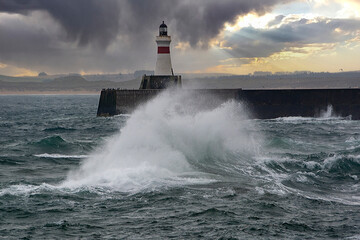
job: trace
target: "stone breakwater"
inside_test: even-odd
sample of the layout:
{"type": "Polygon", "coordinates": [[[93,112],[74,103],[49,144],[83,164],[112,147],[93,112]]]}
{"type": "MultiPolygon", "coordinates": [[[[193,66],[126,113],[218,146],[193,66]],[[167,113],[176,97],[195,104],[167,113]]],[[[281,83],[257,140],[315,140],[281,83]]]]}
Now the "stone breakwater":
{"type": "MultiPolygon", "coordinates": [[[[180,91],[188,93],[192,95],[192,101],[202,102],[204,108],[209,108],[216,107],[229,100],[242,101],[251,114],[251,118],[268,119],[291,116],[314,117],[319,116],[331,106],[334,115],[345,117],[351,116],[351,119],[356,120],[360,119],[360,89],[348,89],[263,89],[259,90],[231,89],[199,89],[187,90],[183,89],[173,90],[127,90],[103,89],[100,96],[99,104],[97,114],[99,116],[110,116],[130,113],[138,106],[150,100],[163,91],[180,91]]],[[[191,104],[191,102],[187,102],[186,104],[191,104]]]]}

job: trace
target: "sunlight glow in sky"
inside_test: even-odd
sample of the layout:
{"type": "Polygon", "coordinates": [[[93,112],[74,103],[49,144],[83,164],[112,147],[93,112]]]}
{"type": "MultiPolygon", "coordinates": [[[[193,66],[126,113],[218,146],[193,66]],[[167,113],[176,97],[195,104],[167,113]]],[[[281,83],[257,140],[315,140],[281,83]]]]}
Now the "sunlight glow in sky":
{"type": "MultiPolygon", "coordinates": [[[[335,72],[340,71],[340,69],[348,71],[360,70],[360,23],[357,23],[358,27],[355,31],[338,28],[333,29],[334,34],[342,36],[347,36],[351,35],[348,40],[335,42],[326,42],[329,40],[324,38],[323,43],[319,42],[315,43],[287,43],[279,51],[275,51],[268,56],[263,57],[243,58],[244,57],[222,59],[218,65],[207,68],[205,72],[213,72],[237,74],[247,74],[256,71],[282,72],[305,71],[313,71],[320,72],[324,71],[335,72]]],[[[259,16],[252,13],[239,17],[235,24],[226,24],[222,36],[228,34],[232,35],[241,34],[241,30],[248,27],[266,30],[279,28],[284,25],[300,21],[305,18],[308,21],[303,24],[314,24],[324,21],[331,21],[331,19],[358,19],[360,15],[360,3],[356,1],[307,0],[307,1],[297,2],[279,6],[270,13],[259,16]],[[280,15],[284,16],[281,21],[275,23],[275,18],[280,15]]],[[[218,38],[214,47],[221,51],[231,48],[218,38]]],[[[252,40],[256,43],[256,39],[252,40]]]]}

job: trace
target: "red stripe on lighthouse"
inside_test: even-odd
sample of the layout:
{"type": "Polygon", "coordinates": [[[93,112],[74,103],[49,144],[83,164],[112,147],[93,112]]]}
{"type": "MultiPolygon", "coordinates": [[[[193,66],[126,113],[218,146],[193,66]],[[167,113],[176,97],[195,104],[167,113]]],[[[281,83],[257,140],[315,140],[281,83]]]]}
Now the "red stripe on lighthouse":
{"type": "Polygon", "coordinates": [[[168,47],[158,47],[158,54],[170,54],[170,48],[168,47]]]}

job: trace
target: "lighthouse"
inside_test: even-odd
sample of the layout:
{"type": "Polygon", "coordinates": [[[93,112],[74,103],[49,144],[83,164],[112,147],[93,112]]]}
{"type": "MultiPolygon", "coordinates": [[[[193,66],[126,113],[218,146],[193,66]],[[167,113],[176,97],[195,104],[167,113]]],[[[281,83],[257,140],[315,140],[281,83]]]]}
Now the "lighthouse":
{"type": "Polygon", "coordinates": [[[162,76],[174,75],[173,73],[171,61],[170,50],[171,36],[168,36],[167,31],[167,26],[163,21],[159,28],[159,36],[156,37],[157,49],[157,60],[156,64],[155,75],[162,76]]]}
{"type": "Polygon", "coordinates": [[[156,63],[155,74],[150,76],[144,75],[140,85],[140,89],[165,89],[171,87],[181,88],[182,84],[181,75],[174,75],[172,67],[170,52],[170,48],[171,38],[168,34],[167,30],[167,26],[163,21],[159,28],[159,34],[156,38],[157,48],[157,59],[156,63]]]}

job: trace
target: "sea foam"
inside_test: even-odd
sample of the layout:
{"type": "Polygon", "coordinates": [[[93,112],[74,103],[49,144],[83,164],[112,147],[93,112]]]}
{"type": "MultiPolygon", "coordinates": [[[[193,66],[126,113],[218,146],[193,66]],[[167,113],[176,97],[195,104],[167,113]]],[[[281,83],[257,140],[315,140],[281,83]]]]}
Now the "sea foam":
{"type": "Polygon", "coordinates": [[[53,158],[57,159],[66,158],[71,158],[80,159],[85,158],[88,156],[86,155],[69,155],[57,154],[53,154],[46,153],[42,154],[37,154],[33,155],[36,157],[43,158],[53,158]]]}
{"type": "Polygon", "coordinates": [[[200,100],[198,96],[193,96],[191,92],[186,93],[173,90],[169,90],[164,92],[151,101],[137,109],[128,119],[124,127],[89,157],[83,161],[79,169],[70,172],[66,180],[61,185],[65,187],[100,186],[115,188],[121,191],[134,191],[162,186],[189,184],[207,183],[216,180],[210,173],[203,170],[209,165],[216,167],[216,161],[227,161],[227,155],[242,153],[251,155],[257,152],[260,146],[258,137],[254,137],[251,123],[247,119],[247,114],[242,104],[232,101],[226,102],[212,108],[204,107],[204,103],[214,100],[212,96],[204,96],[200,100]]]}

